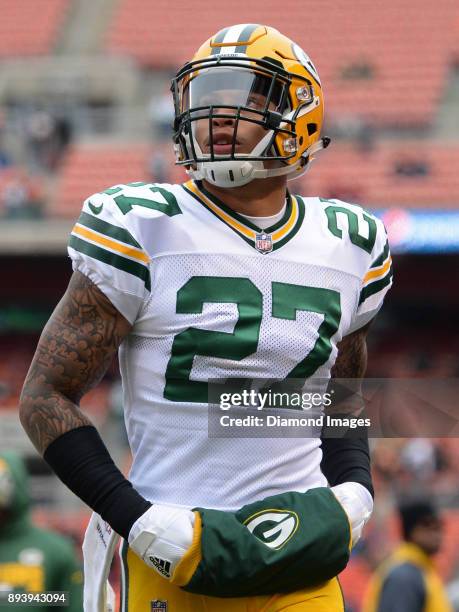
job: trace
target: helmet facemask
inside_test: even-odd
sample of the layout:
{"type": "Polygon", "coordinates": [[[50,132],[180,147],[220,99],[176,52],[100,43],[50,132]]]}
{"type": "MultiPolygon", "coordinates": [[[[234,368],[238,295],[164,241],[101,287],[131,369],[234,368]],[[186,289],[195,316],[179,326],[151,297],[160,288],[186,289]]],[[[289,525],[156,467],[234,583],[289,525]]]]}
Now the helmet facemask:
{"type": "Polygon", "coordinates": [[[270,59],[256,59],[241,55],[221,56],[207,58],[186,64],[172,82],[175,108],[175,131],[174,140],[178,164],[186,166],[188,172],[194,179],[204,179],[220,187],[236,187],[246,184],[255,178],[263,178],[298,172],[298,166],[306,165],[307,161],[301,157],[292,166],[286,163],[297,155],[296,118],[316,102],[311,84],[306,78],[293,74],[297,90],[301,90],[303,98],[299,105],[296,100],[294,112],[291,97],[292,75],[270,59]],[[244,121],[262,126],[266,132],[251,151],[239,152],[238,134],[244,121]],[[214,133],[216,120],[231,120],[232,133],[231,148],[222,154],[215,151],[214,133]],[[196,137],[198,121],[208,121],[207,151],[203,151],[196,137]]]}

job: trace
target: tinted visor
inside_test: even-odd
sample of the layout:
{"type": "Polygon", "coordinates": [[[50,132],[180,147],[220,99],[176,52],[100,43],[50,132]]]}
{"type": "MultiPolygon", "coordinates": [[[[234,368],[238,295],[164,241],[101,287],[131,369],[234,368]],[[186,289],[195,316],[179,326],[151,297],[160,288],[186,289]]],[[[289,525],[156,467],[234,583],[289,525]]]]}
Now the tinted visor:
{"type": "Polygon", "coordinates": [[[226,67],[221,67],[202,71],[188,82],[183,93],[183,106],[182,111],[214,106],[221,107],[244,107],[260,111],[269,110],[283,113],[287,105],[287,90],[285,82],[281,82],[276,76],[267,76],[251,70],[226,67]]]}

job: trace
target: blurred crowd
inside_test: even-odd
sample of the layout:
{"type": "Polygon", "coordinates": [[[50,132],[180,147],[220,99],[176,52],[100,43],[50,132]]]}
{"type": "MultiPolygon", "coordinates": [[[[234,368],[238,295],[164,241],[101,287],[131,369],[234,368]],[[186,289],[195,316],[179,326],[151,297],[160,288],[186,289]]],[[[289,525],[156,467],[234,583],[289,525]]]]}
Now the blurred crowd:
{"type": "Polygon", "coordinates": [[[48,184],[48,178],[52,177],[62,162],[63,157],[73,138],[72,124],[69,118],[60,112],[53,112],[45,107],[33,106],[26,109],[0,109],[0,217],[12,219],[35,219],[43,216],[48,184]]]}

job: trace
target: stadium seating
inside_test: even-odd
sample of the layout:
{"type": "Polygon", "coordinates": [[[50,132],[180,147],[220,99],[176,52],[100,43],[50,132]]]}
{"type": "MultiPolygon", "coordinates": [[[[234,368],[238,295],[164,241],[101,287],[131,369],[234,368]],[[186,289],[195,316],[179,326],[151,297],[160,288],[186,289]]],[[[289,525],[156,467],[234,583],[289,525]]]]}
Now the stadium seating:
{"type": "MultiPolygon", "coordinates": [[[[4,360],[0,361],[0,415],[2,410],[7,411],[9,410],[16,411],[19,404],[19,399],[22,387],[32,358],[33,352],[26,354],[12,351],[9,356],[8,361],[4,360]]],[[[90,417],[95,423],[99,424],[104,423],[108,416],[110,405],[110,387],[108,383],[101,383],[98,387],[85,395],[81,402],[81,407],[90,417]]]]}
{"type": "MultiPolygon", "coordinates": [[[[83,200],[93,193],[97,192],[115,184],[146,180],[153,180],[149,173],[149,162],[154,152],[150,146],[142,144],[104,145],[84,145],[74,145],[68,153],[64,161],[55,196],[51,204],[50,214],[57,216],[75,217],[79,213],[83,200]]],[[[161,150],[161,154],[168,158],[171,175],[167,177],[169,181],[181,181],[185,178],[183,171],[174,167],[172,145],[161,150]]]]}
{"type": "Polygon", "coordinates": [[[33,176],[25,167],[19,166],[9,166],[0,170],[0,216],[19,214],[22,207],[36,208],[38,215],[44,196],[44,185],[41,177],[33,176]]]}
{"type": "Polygon", "coordinates": [[[147,145],[123,145],[118,147],[99,145],[76,145],[71,147],[63,163],[52,208],[52,214],[63,216],[74,216],[80,209],[84,199],[93,193],[125,180],[129,182],[146,179],[146,162],[148,149],[147,145]]]}
{"type": "Polygon", "coordinates": [[[90,510],[86,508],[79,510],[62,512],[62,510],[47,506],[44,508],[39,506],[34,508],[32,514],[34,523],[40,528],[54,530],[72,538],[77,546],[77,551],[80,552],[82,543],[84,538],[84,534],[91,514],[90,510]]]}
{"type": "MultiPolygon", "coordinates": [[[[441,7],[426,0],[414,3],[410,0],[389,0],[384,3],[370,3],[360,0],[349,5],[345,0],[312,5],[286,0],[279,11],[279,2],[268,0],[263,5],[263,21],[277,28],[301,44],[316,63],[323,80],[329,117],[357,114],[372,122],[396,125],[420,125],[429,123],[443,91],[449,62],[454,58],[457,12],[455,0],[443,0],[441,7]]],[[[233,0],[230,17],[210,9],[205,0],[197,0],[189,5],[169,3],[165,0],[121,0],[107,36],[107,50],[132,56],[147,67],[174,68],[190,58],[198,41],[203,41],[215,32],[243,16],[243,22],[260,22],[260,11],[243,0],[233,0]]]]}
{"type": "MultiPolygon", "coordinates": [[[[459,191],[459,174],[455,171],[459,164],[459,146],[428,144],[423,149],[418,142],[392,142],[378,143],[368,152],[350,144],[334,143],[325,152],[321,153],[303,178],[291,183],[290,191],[308,196],[318,195],[325,198],[337,198],[361,204],[370,208],[403,207],[446,209],[456,208],[454,197],[459,191]]],[[[52,215],[64,217],[75,217],[79,211],[83,200],[93,193],[116,183],[155,179],[148,172],[149,161],[153,152],[152,148],[144,144],[102,145],[85,145],[73,145],[64,161],[55,196],[48,212],[52,215]]],[[[172,145],[167,144],[156,150],[163,155],[169,165],[170,173],[163,182],[181,182],[187,177],[181,168],[174,166],[172,145]]]]}
{"type": "Polygon", "coordinates": [[[20,392],[33,355],[33,349],[31,343],[25,338],[14,338],[2,336],[2,354],[0,360],[0,409],[17,409],[20,392]]]}
{"type": "Polygon", "coordinates": [[[349,144],[333,143],[325,152],[321,153],[301,182],[301,189],[294,183],[293,191],[297,190],[305,195],[319,195],[326,198],[337,198],[362,204],[369,207],[394,207],[398,206],[422,208],[449,209],[457,209],[457,194],[459,190],[459,176],[456,170],[459,162],[459,146],[419,141],[410,141],[396,142],[379,142],[369,150],[356,147],[349,144]]]}
{"type": "Polygon", "coordinates": [[[56,41],[71,0],[0,0],[0,58],[41,55],[50,53],[56,41]]]}
{"type": "Polygon", "coordinates": [[[353,556],[350,561],[346,569],[340,574],[339,579],[345,598],[347,604],[351,604],[351,609],[353,610],[360,605],[362,598],[371,575],[371,569],[366,561],[361,556],[353,556]]]}
{"type": "Polygon", "coordinates": [[[455,65],[459,67],[459,9],[458,9],[455,16],[454,21],[453,51],[453,57],[455,65]]]}

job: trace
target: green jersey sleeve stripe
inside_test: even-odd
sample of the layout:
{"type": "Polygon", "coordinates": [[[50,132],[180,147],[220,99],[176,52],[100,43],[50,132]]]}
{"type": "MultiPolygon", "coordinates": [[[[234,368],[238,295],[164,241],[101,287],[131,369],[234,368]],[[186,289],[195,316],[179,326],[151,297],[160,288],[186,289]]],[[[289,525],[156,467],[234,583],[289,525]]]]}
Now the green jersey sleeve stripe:
{"type": "Polygon", "coordinates": [[[368,285],[361,291],[359,301],[359,305],[369,297],[380,291],[384,288],[391,283],[393,275],[393,269],[392,264],[387,274],[383,278],[376,281],[368,285]]]}
{"type": "Polygon", "coordinates": [[[137,277],[143,281],[147,290],[151,291],[151,282],[149,268],[139,263],[130,260],[87,242],[71,234],[69,242],[69,246],[75,250],[116,268],[133,275],[137,277]]]}
{"type": "Polygon", "coordinates": [[[102,220],[84,212],[82,212],[77,222],[82,225],[114,239],[137,248],[142,249],[141,245],[137,242],[127,230],[102,220]]]}
{"type": "Polygon", "coordinates": [[[389,244],[387,240],[386,243],[382,253],[381,254],[371,265],[370,268],[375,268],[381,266],[387,258],[389,254],[389,244]]]}

